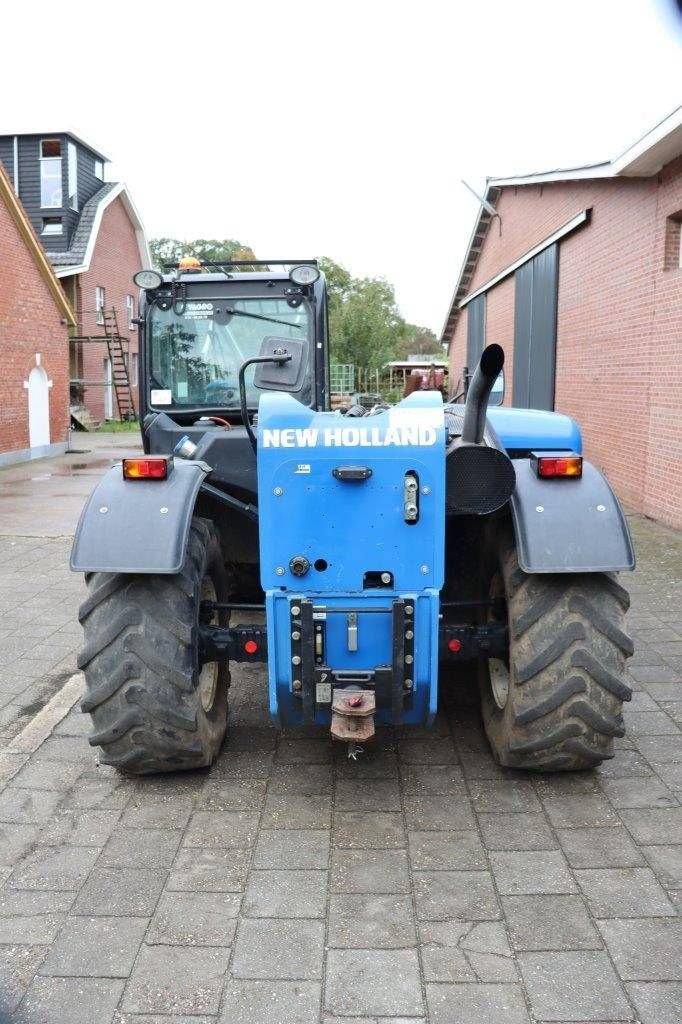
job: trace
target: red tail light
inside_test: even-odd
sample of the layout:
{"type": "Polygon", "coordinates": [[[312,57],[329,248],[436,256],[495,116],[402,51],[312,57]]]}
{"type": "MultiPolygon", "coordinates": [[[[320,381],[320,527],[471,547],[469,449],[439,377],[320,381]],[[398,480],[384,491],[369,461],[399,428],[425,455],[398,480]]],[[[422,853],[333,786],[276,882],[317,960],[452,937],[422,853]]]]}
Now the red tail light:
{"type": "Polygon", "coordinates": [[[151,480],[159,480],[166,479],[172,466],[171,458],[165,457],[155,457],[124,459],[122,463],[123,477],[127,480],[136,480],[140,479],[151,480]]]}
{"type": "Polygon", "coordinates": [[[453,653],[457,653],[461,651],[462,647],[462,643],[458,638],[453,638],[448,641],[447,647],[449,651],[453,653]]]}
{"type": "Polygon", "coordinates": [[[258,650],[258,643],[254,640],[247,640],[244,644],[244,650],[248,655],[255,654],[258,650]]]}
{"type": "Polygon", "coordinates": [[[533,453],[531,457],[538,477],[543,478],[553,478],[562,477],[581,478],[583,461],[582,456],[569,452],[564,453],[549,453],[545,454],[533,453]]]}

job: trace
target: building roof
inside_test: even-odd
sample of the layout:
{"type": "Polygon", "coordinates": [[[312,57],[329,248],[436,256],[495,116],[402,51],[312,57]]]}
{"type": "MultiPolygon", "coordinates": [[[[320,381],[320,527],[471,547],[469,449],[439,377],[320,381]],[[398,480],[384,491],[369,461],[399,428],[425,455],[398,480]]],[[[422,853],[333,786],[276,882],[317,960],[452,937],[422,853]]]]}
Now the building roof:
{"type": "Polygon", "coordinates": [[[52,296],[56,306],[64,319],[72,326],[76,326],[76,316],[63,290],[27,215],[23,206],[15,193],[10,179],[0,162],[0,199],[5,205],[52,296]]]}
{"type": "Polygon", "coordinates": [[[110,158],[105,155],[97,148],[74,132],[67,129],[48,132],[44,131],[28,131],[24,130],[19,132],[5,131],[0,131],[0,137],[16,137],[38,136],[45,139],[50,138],[55,138],[59,136],[67,136],[75,141],[79,144],[87,149],[104,162],[110,162],[110,158]]]}
{"type": "MultiPolygon", "coordinates": [[[[680,106],[614,159],[578,167],[558,169],[515,176],[487,178],[483,199],[488,206],[495,209],[503,188],[555,182],[602,179],[650,177],[659,172],[661,168],[682,154],[682,106],[680,106]]],[[[461,304],[466,297],[490,223],[495,214],[481,204],[441,334],[441,340],[449,343],[452,339],[461,304]]]]}
{"type": "Polygon", "coordinates": [[[121,182],[111,182],[105,184],[84,204],[70,249],[64,252],[52,251],[48,254],[58,277],[64,277],[87,271],[91,262],[104,211],[116,198],[120,198],[135,230],[142,266],[152,266],[144,227],[125,185],[121,182]]]}

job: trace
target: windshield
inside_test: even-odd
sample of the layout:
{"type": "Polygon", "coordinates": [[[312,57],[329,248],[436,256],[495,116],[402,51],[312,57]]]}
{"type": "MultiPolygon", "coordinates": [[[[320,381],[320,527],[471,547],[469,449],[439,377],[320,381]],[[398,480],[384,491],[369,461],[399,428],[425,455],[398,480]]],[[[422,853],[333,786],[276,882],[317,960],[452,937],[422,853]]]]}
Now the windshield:
{"type": "MultiPolygon", "coordinates": [[[[283,298],[225,298],[189,301],[176,307],[179,312],[152,307],[150,331],[150,399],[153,406],[239,408],[238,370],[244,361],[259,354],[263,340],[269,338],[309,340],[312,320],[307,302],[293,308],[283,298]]],[[[250,366],[245,373],[247,404],[256,408],[261,391],[253,386],[255,366],[250,366]]],[[[300,401],[309,404],[311,397],[310,374],[307,374],[303,389],[296,394],[300,401]]]]}

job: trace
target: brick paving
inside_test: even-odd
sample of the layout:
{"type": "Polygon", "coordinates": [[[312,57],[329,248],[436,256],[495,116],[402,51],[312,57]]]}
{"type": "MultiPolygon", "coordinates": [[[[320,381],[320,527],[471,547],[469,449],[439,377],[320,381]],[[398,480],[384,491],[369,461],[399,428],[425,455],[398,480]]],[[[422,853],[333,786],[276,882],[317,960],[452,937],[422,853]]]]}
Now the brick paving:
{"type": "MultiPolygon", "coordinates": [[[[630,664],[635,695],[625,712],[628,733],[602,769],[571,776],[534,776],[499,769],[489,755],[469,685],[450,692],[432,731],[386,730],[356,764],[317,733],[274,731],[267,720],[263,672],[252,667],[234,675],[230,734],[218,763],[208,772],[133,780],[100,765],[85,738],[89,721],[73,709],[33,755],[0,756],[0,1020],[28,1024],[351,1024],[445,1024],[639,1021],[643,1024],[678,1024],[682,1019],[682,923],[678,914],[682,884],[682,621],[682,537],[634,518],[639,558],[629,622],[638,649],[630,664]]],[[[74,617],[83,584],[66,570],[66,540],[1,537],[0,542],[0,746],[19,731],[71,673],[80,636],[74,617]]]]}

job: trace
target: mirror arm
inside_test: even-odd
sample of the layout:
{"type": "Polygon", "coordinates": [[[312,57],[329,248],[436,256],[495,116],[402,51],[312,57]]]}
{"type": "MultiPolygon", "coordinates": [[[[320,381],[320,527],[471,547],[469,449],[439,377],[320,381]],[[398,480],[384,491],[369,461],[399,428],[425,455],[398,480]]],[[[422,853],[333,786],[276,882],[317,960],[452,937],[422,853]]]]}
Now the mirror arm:
{"type": "Polygon", "coordinates": [[[292,356],[288,353],[277,357],[273,356],[261,357],[253,357],[243,362],[238,372],[239,391],[240,401],[240,409],[243,423],[255,454],[257,448],[257,440],[249,419],[246,397],[245,376],[245,371],[249,366],[255,364],[274,363],[281,365],[286,362],[291,361],[292,356]]]}

